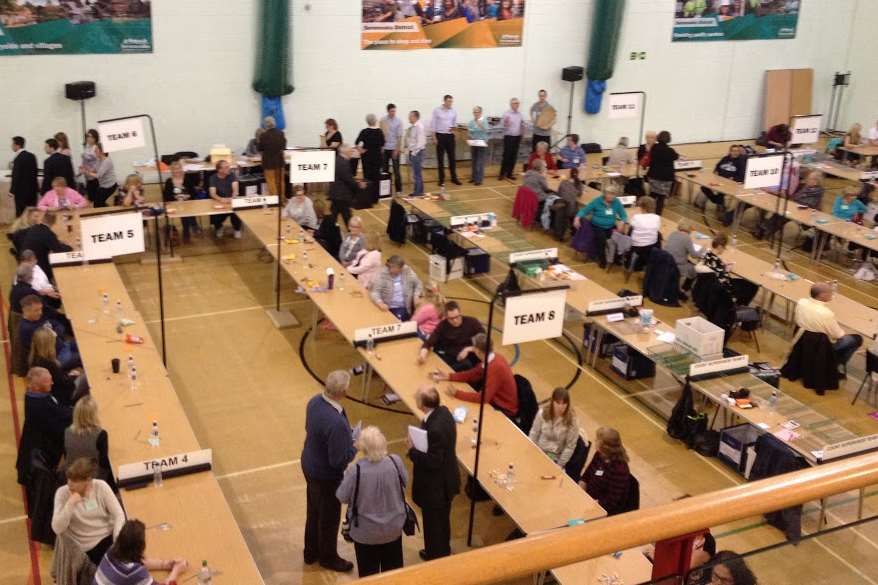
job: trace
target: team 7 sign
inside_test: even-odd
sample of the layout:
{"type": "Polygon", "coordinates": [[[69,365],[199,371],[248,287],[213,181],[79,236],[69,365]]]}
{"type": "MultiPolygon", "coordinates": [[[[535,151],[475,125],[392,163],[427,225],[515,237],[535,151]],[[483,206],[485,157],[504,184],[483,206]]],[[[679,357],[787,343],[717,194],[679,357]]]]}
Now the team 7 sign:
{"type": "Polygon", "coordinates": [[[333,182],[335,178],[335,151],[331,149],[315,149],[311,150],[292,150],[290,158],[290,182],[297,184],[321,182],[333,182]]]}

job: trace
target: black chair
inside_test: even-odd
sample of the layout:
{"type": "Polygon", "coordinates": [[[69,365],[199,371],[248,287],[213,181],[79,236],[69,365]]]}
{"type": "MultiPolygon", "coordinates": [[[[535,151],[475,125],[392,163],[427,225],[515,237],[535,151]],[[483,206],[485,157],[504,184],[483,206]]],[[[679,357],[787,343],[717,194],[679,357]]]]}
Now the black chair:
{"type": "Polygon", "coordinates": [[[539,405],[531,384],[527,378],[515,373],[514,377],[517,389],[518,403],[518,413],[514,420],[516,424],[526,436],[529,433],[539,409],[539,405]]]}
{"type": "Polygon", "coordinates": [[[591,445],[580,436],[577,440],[577,444],[571,457],[565,466],[565,473],[576,482],[580,480],[584,466],[587,460],[591,445]]]}
{"type": "Polygon", "coordinates": [[[866,371],[863,379],[851,404],[854,405],[857,401],[863,389],[868,383],[868,388],[867,392],[871,395],[875,389],[875,382],[873,378],[874,373],[878,372],[878,356],[870,351],[867,350],[866,355],[866,371]]]}

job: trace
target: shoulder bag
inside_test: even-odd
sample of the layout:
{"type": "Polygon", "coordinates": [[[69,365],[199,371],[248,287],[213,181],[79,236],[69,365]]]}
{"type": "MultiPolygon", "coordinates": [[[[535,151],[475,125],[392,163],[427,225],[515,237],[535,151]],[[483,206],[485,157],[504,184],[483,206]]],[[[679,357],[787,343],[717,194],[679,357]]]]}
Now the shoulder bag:
{"type": "Polygon", "coordinates": [[[347,508],[346,515],[341,527],[341,532],[343,539],[347,542],[353,542],[353,539],[350,534],[351,525],[358,526],[358,520],[357,503],[360,478],[360,470],[359,463],[355,464],[356,470],[356,477],[353,497],[347,508]]]}
{"type": "Polygon", "coordinates": [[[408,536],[413,536],[419,528],[417,517],[414,511],[405,499],[405,491],[403,481],[400,470],[392,456],[388,456],[395,468],[397,472],[400,487],[400,491],[405,510],[405,521],[403,527],[403,532],[408,536]]]}

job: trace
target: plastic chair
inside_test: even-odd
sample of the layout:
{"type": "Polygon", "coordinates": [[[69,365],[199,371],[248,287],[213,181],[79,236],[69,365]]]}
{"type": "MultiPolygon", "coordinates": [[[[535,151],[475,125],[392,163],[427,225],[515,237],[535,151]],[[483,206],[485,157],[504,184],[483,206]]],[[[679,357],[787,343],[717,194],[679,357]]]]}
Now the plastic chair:
{"type": "Polygon", "coordinates": [[[878,373],[878,356],[870,351],[866,351],[866,371],[863,379],[851,404],[854,405],[857,401],[862,391],[868,382],[868,388],[867,392],[871,395],[875,389],[874,373],[878,373]]]}

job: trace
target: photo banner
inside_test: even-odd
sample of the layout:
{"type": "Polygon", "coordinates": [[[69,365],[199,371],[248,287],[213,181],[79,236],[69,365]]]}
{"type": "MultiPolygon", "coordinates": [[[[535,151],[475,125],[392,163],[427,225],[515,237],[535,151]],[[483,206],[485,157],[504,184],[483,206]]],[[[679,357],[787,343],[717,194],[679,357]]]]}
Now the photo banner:
{"type": "Polygon", "coordinates": [[[153,52],[150,0],[105,1],[83,2],[72,0],[37,1],[29,0],[0,0],[0,55],[87,54],[146,53],[153,52]]]}
{"type": "Polygon", "coordinates": [[[672,41],[774,40],[795,38],[800,8],[801,0],[677,0],[676,5],[675,18],[672,41]]]}
{"type": "Polygon", "coordinates": [[[409,50],[416,49],[518,47],[522,46],[525,0],[362,0],[361,49],[372,49],[409,50]]]}

